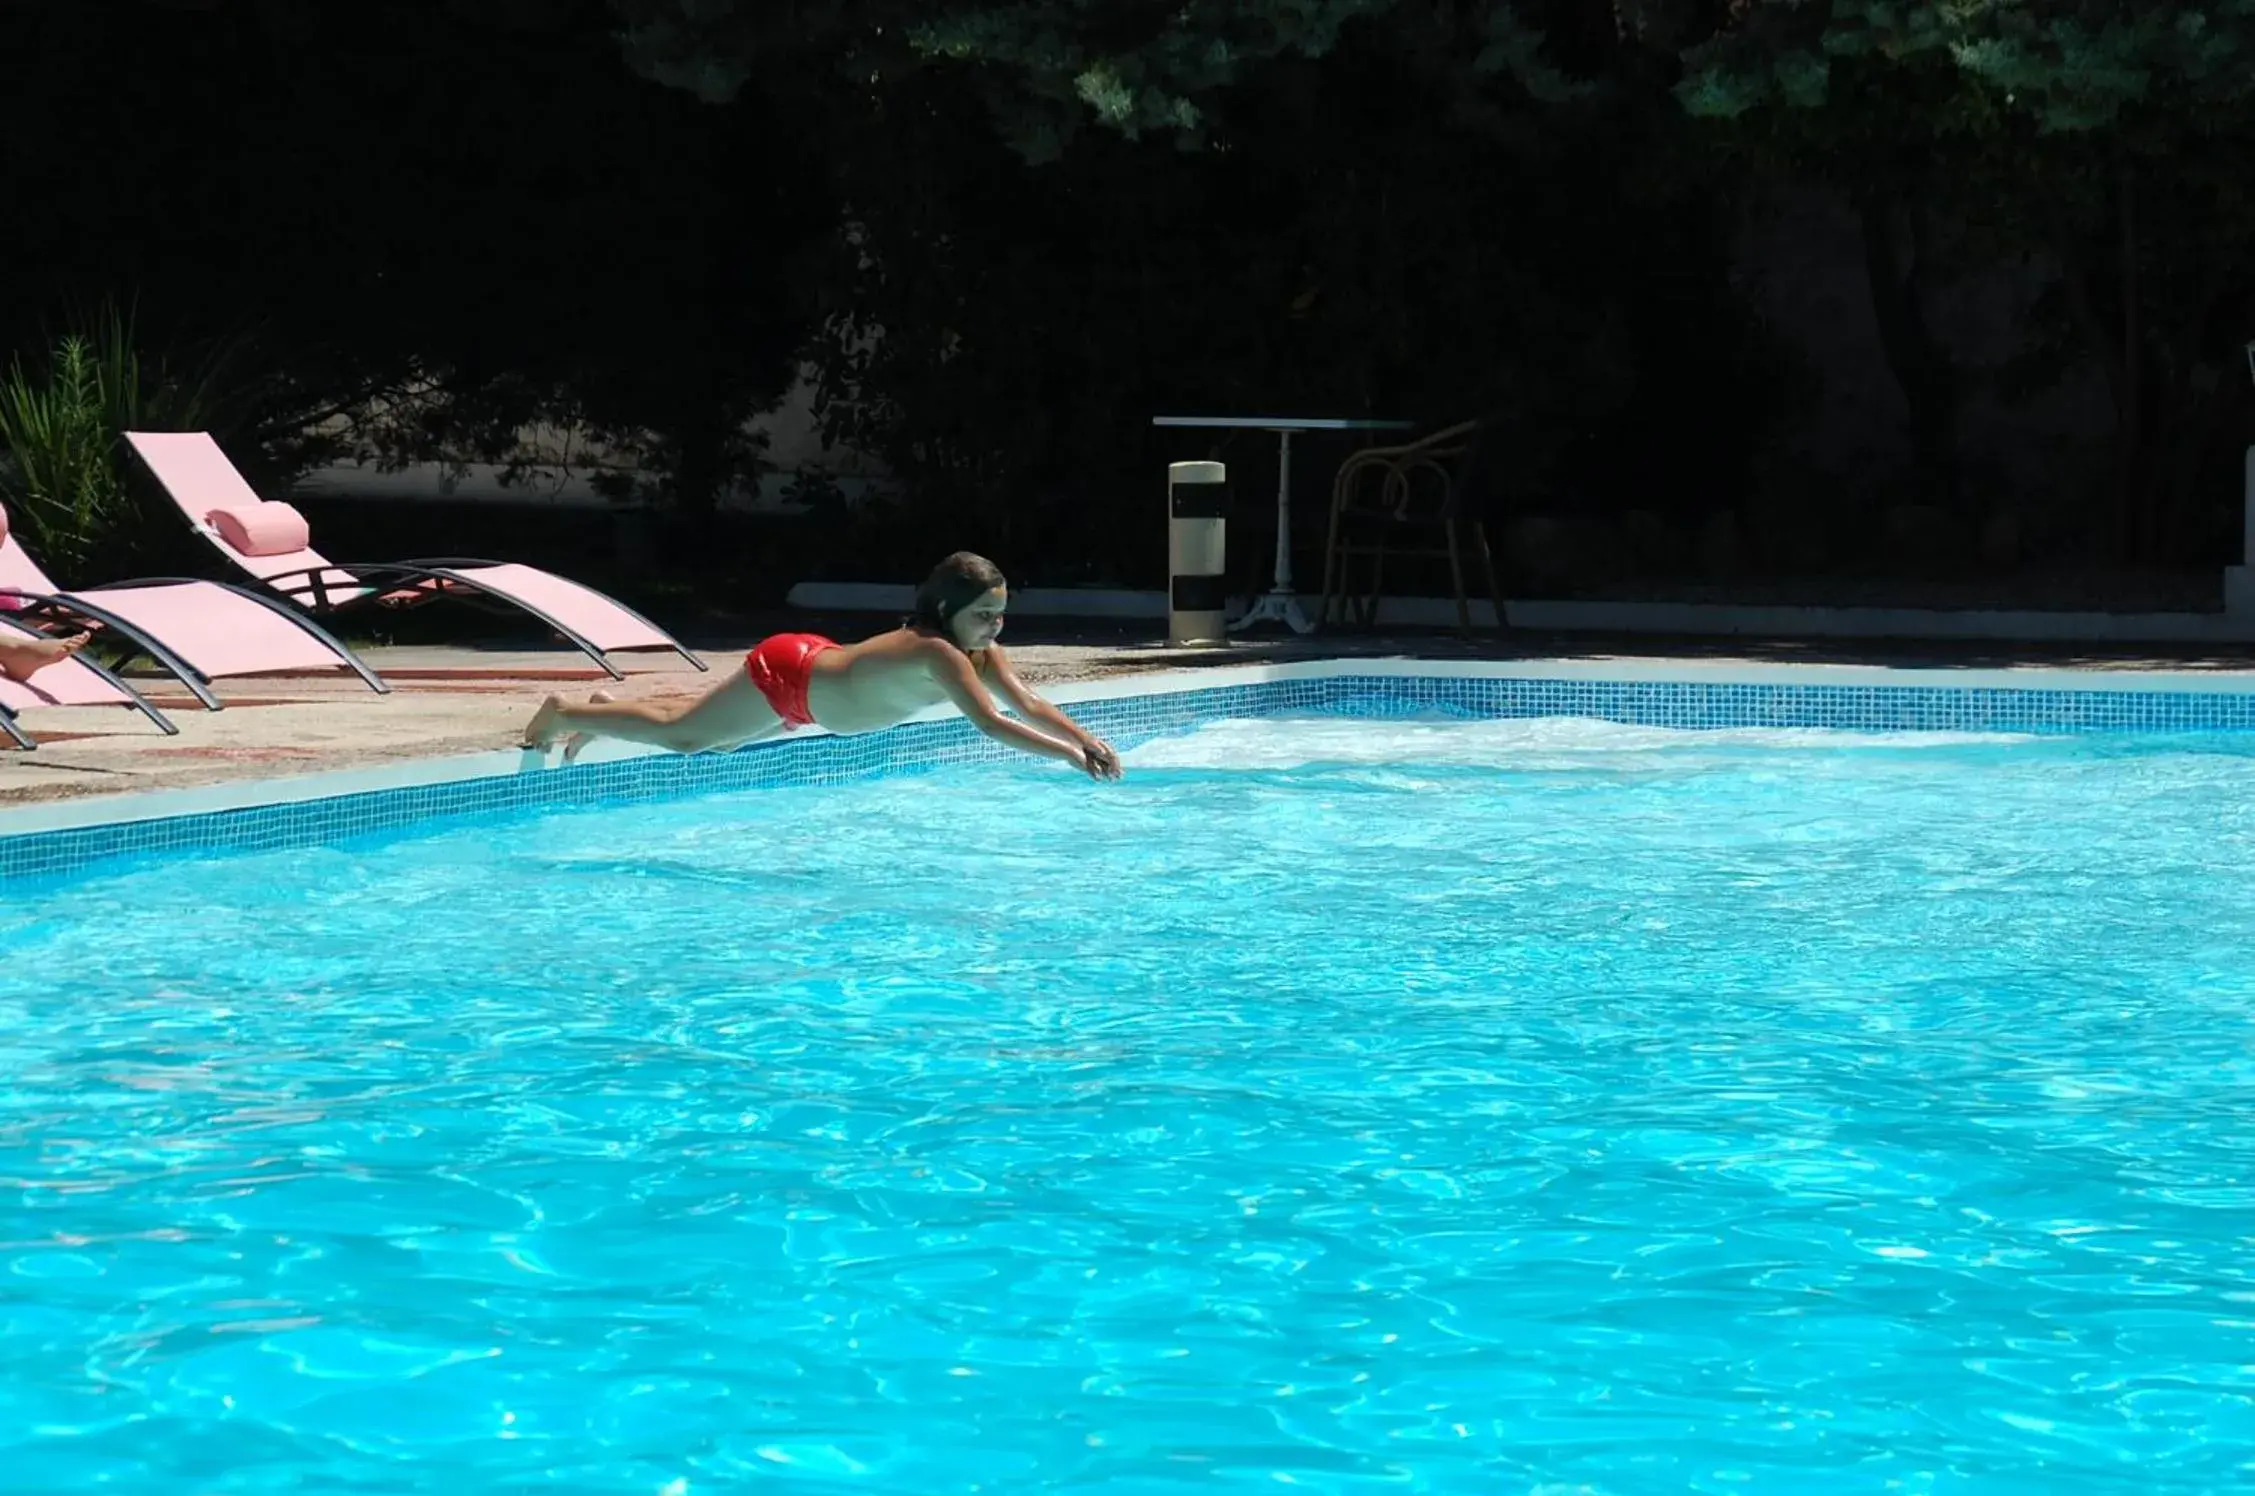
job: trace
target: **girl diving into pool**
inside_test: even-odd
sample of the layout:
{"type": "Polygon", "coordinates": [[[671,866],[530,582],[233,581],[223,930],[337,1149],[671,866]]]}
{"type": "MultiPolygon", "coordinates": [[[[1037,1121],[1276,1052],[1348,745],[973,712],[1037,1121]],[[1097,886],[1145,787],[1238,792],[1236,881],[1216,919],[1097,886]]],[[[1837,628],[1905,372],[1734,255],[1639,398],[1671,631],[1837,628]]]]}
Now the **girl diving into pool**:
{"type": "Polygon", "coordinates": [[[688,753],[746,745],[809,724],[843,735],[882,730],[942,701],[950,701],[984,734],[1030,753],[1063,760],[1099,780],[1120,778],[1119,755],[1021,682],[998,642],[1008,599],[1005,579],[991,561],[961,551],[941,561],[917,592],[913,615],[899,628],[847,646],[813,634],[778,634],[763,641],[746,657],[745,666],[692,703],[618,703],[599,693],[580,706],[551,695],[524,729],[524,748],[542,751],[562,737],[568,763],[590,739],[610,737],[688,753]],[[993,696],[1000,695],[1026,720],[1015,720],[998,710],[993,696]]]}

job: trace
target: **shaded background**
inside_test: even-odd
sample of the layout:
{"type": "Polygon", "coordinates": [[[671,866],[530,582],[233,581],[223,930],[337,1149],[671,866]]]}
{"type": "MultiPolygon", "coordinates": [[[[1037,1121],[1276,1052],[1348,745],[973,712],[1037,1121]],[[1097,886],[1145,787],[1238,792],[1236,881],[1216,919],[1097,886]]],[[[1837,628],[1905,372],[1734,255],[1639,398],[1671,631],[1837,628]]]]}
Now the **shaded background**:
{"type": "MultiPolygon", "coordinates": [[[[907,579],[959,545],[990,551],[1023,583],[1157,585],[1165,563],[1158,474],[1168,459],[1220,454],[1255,501],[1273,488],[1273,438],[1153,433],[1152,414],[1268,412],[1407,418],[1428,429],[1494,414],[1479,491],[1518,594],[1971,600],[2214,606],[2215,568],[2238,558],[2239,450],[2255,433],[2246,366],[2255,214],[2236,184],[2249,151],[2247,20],[2190,6],[2116,37],[2109,71],[2067,6],[1959,8],[1950,25],[2030,36],[2007,74],[1977,74],[1844,8],[1433,4],[711,4],[658,0],[123,0],[2,4],[0,344],[36,380],[60,333],[118,305],[153,370],[220,365],[227,449],[271,491],[333,462],[493,464],[512,477],[593,470],[620,498],[612,510],[308,498],[325,550],[344,556],[495,552],[570,568],[677,623],[771,605],[800,578],[907,579]],[[883,474],[874,498],[834,472],[883,474]],[[734,501],[761,488],[793,513],[734,501]]],[[[159,515],[91,538],[88,577],[202,563],[159,515]]],[[[1299,462],[1303,578],[1320,575],[1321,501],[1343,444],[1314,442],[1299,462]]],[[[1245,503],[1231,549],[1242,582],[1266,568],[1268,516],[1245,503]]]]}

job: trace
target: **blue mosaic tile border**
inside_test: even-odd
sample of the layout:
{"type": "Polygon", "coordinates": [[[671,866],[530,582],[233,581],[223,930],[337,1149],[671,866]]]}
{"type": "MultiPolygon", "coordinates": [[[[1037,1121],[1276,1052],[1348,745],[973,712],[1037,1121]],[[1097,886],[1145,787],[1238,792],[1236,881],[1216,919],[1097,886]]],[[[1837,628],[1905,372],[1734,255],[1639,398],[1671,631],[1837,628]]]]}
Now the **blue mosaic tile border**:
{"type": "MultiPolygon", "coordinates": [[[[1384,720],[1433,715],[1472,719],[1567,716],[1673,728],[1788,727],[2049,734],[2255,731],[2255,693],[1756,684],[1422,675],[1344,676],[1285,680],[1074,703],[1073,716],[1122,747],[1224,718],[1336,715],[1384,720]]],[[[345,794],[318,799],[0,837],[0,881],[67,875],[115,861],[332,844],[463,817],[673,800],[701,793],[852,782],[1009,757],[1013,753],[953,718],[864,737],[787,739],[730,754],[642,757],[559,770],[345,794]]]]}
{"type": "Polygon", "coordinates": [[[1327,711],[1379,719],[1431,713],[1470,719],[1563,716],[1683,729],[1756,727],[2041,734],[2255,731],[2255,692],[2167,692],[2146,690],[2044,689],[1403,676],[1341,677],[1330,678],[1327,711]]]}

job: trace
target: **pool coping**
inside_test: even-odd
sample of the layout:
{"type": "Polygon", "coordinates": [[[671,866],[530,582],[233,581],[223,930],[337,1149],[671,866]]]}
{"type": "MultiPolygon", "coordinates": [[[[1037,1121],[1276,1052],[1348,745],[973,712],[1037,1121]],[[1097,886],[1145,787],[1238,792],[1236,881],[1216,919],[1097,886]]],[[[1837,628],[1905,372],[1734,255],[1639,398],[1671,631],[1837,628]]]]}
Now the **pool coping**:
{"type": "MultiPolygon", "coordinates": [[[[1724,687],[1769,688],[1772,696],[1823,688],[1878,700],[1892,692],[1937,693],[1935,701],[2086,698],[2210,698],[2236,698],[2228,713],[2255,726],[2255,676],[2152,670],[2087,670],[2044,667],[1973,669],[1680,660],[1450,660],[1336,658],[1137,673],[1043,688],[1046,697],[1066,707],[1351,679],[1526,682],[1538,691],[1613,686],[1674,698],[1724,687]]],[[[129,852],[97,849],[35,863],[32,838],[50,842],[153,822],[186,822],[341,799],[503,785],[549,767],[531,751],[503,749],[407,759],[387,764],[183,788],[77,798],[0,811],[0,887],[20,878],[74,872],[129,852]]],[[[941,704],[886,733],[843,739],[814,728],[717,758],[736,759],[789,749],[802,770],[824,742],[855,744],[849,754],[832,747],[827,756],[867,760],[870,740],[925,739],[924,751],[879,752],[874,772],[887,773],[1004,751],[978,740],[985,754],[948,746],[969,729],[952,707],[941,704]]],[[[636,744],[598,743],[581,756],[575,777],[586,781],[588,771],[644,759],[688,760],[636,744]]],[[[558,794],[513,794],[510,804],[584,805],[609,797],[566,790],[558,776],[558,794]]],[[[657,793],[697,793],[696,774],[654,766],[642,777],[666,780],[657,793]]],[[[818,768],[789,782],[820,782],[830,777],[818,768]]],[[[1804,725],[1813,708],[1802,707],[1794,715],[1804,725]]],[[[619,789],[615,773],[595,776],[619,789]]]]}

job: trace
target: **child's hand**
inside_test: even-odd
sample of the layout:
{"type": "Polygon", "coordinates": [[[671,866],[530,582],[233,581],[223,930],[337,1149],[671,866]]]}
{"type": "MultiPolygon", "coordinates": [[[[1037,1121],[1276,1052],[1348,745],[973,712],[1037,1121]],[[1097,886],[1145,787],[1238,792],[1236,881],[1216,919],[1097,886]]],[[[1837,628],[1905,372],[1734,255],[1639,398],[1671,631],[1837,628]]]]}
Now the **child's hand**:
{"type": "Polygon", "coordinates": [[[1122,777],[1124,770],[1117,752],[1107,743],[1100,739],[1091,738],[1083,746],[1083,765],[1091,777],[1100,781],[1117,780],[1122,777]]]}

